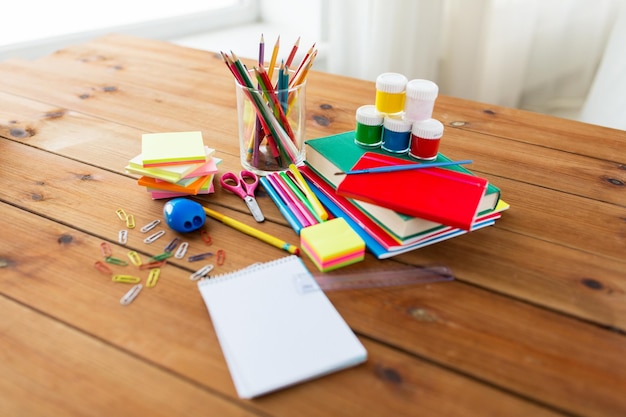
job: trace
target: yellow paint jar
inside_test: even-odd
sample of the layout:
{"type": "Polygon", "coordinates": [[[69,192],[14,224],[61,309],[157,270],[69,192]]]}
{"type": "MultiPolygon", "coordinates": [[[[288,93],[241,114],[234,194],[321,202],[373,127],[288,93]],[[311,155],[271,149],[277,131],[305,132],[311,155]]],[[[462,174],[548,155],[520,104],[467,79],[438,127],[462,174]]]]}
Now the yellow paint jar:
{"type": "Polygon", "coordinates": [[[401,113],[404,109],[406,95],[405,90],[408,79],[402,74],[392,72],[380,74],[376,80],[376,91],[375,106],[378,111],[382,113],[390,114],[401,113]]]}

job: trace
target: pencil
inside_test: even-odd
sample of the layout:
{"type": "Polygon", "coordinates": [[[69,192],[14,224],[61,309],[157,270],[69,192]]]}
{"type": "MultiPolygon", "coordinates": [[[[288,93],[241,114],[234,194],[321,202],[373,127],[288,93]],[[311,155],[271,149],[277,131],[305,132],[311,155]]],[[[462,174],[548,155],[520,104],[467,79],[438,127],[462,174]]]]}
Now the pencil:
{"type": "Polygon", "coordinates": [[[291,64],[295,56],[297,50],[299,46],[300,38],[299,36],[298,38],[294,44],[290,53],[285,63],[285,64],[287,67],[291,66],[291,64]]]}
{"type": "Polygon", "coordinates": [[[428,168],[448,166],[465,164],[469,164],[473,160],[461,160],[459,161],[446,161],[425,163],[413,164],[394,165],[377,167],[349,171],[345,171],[336,172],[335,175],[340,175],[344,174],[348,175],[355,174],[381,173],[390,172],[428,168]]]}
{"type": "Polygon", "coordinates": [[[320,218],[320,219],[324,221],[328,219],[328,214],[322,205],[308,185],[302,175],[299,171],[295,164],[290,164],[289,169],[292,174],[311,204],[314,210],[320,218]]]}
{"type": "Polygon", "coordinates": [[[276,61],[279,49],[280,37],[281,36],[278,36],[274,46],[271,58],[268,69],[268,73],[270,80],[272,77],[273,73],[275,65],[276,65],[276,61]]]}
{"type": "Polygon", "coordinates": [[[206,207],[203,208],[206,214],[211,217],[234,229],[253,237],[254,237],[266,243],[295,255],[299,255],[300,249],[296,246],[290,244],[278,238],[268,234],[262,231],[247,225],[227,216],[206,207]]]}

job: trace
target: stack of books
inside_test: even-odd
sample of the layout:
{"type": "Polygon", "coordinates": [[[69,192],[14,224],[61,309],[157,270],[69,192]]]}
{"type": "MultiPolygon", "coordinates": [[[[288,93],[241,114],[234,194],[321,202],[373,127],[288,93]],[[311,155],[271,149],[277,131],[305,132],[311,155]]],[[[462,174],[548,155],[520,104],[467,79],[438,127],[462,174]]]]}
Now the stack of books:
{"type": "Polygon", "coordinates": [[[213,178],[218,169],[219,159],[214,156],[215,150],[204,145],[202,133],[194,130],[193,132],[175,132],[142,134],[142,152],[130,160],[125,168],[127,172],[140,175],[138,184],[145,187],[153,199],[160,199],[202,194],[208,194],[213,192],[213,178]]]}
{"type": "MultiPolygon", "coordinates": [[[[306,141],[306,164],[299,169],[321,202],[333,216],[344,218],[366,243],[367,249],[380,259],[387,258],[439,242],[492,225],[510,205],[500,199],[500,189],[460,165],[443,168],[428,168],[428,175],[423,170],[403,171],[394,173],[345,175],[340,173],[356,168],[388,165],[395,161],[403,163],[417,163],[406,155],[393,155],[380,149],[366,149],[354,144],[354,130],[340,134],[306,141]],[[441,199],[432,199],[435,182],[444,181],[455,181],[466,180],[467,184],[454,191],[448,187],[440,187],[441,199]],[[440,202],[438,211],[426,205],[427,200],[440,202]],[[477,200],[473,188],[477,187],[481,190],[477,200]],[[469,190],[467,195],[460,194],[463,188],[469,190]],[[467,218],[467,211],[471,209],[471,218],[467,218]],[[403,212],[396,211],[398,207],[404,207],[403,212]],[[428,195],[424,194],[431,187],[428,195]]],[[[436,161],[450,161],[440,153],[436,161]]]]}

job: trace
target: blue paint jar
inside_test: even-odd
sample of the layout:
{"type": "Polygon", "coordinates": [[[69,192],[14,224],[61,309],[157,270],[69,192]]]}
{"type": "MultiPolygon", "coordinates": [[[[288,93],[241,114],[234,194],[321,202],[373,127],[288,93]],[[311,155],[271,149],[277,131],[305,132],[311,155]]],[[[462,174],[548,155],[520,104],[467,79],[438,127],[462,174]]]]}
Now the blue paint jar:
{"type": "Polygon", "coordinates": [[[409,148],[412,124],[412,123],[401,118],[390,117],[388,116],[384,118],[383,126],[382,141],[381,148],[389,152],[399,154],[407,152],[409,148]]]}

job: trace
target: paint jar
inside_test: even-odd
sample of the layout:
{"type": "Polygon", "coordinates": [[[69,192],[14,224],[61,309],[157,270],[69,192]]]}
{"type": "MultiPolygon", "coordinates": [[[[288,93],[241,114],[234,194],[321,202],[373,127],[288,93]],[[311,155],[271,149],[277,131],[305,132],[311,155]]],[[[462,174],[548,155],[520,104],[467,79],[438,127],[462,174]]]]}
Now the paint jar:
{"type": "Polygon", "coordinates": [[[382,139],[383,114],[377,111],[374,105],[365,105],[358,108],[356,112],[356,119],[355,142],[358,145],[372,148],[380,146],[382,139]]]}
{"type": "Polygon", "coordinates": [[[412,157],[423,160],[433,160],[437,158],[440,141],[443,134],[444,127],[440,121],[431,118],[423,121],[414,122],[412,126],[409,155],[412,157]]]}
{"type": "Polygon", "coordinates": [[[414,122],[432,118],[432,115],[435,102],[438,95],[438,86],[434,82],[423,79],[413,79],[408,82],[406,86],[406,95],[404,111],[405,113],[405,118],[414,122]]]}
{"type": "Polygon", "coordinates": [[[388,116],[384,118],[381,148],[392,153],[406,153],[409,147],[411,133],[412,123],[401,118],[397,117],[390,117],[388,116]]]}
{"type": "Polygon", "coordinates": [[[394,114],[402,112],[404,110],[405,98],[405,88],[408,80],[404,75],[397,73],[383,73],[378,76],[376,80],[376,96],[375,103],[376,109],[380,112],[388,114],[394,114]]]}

